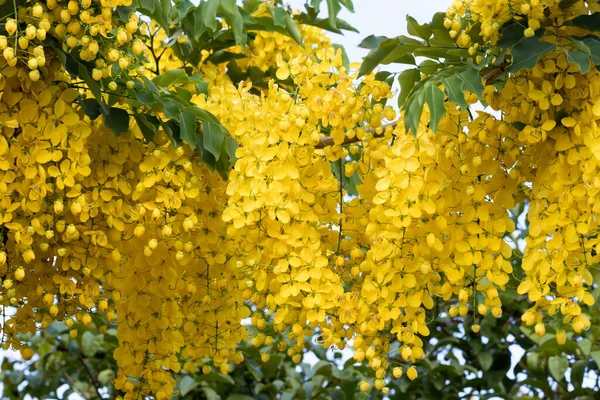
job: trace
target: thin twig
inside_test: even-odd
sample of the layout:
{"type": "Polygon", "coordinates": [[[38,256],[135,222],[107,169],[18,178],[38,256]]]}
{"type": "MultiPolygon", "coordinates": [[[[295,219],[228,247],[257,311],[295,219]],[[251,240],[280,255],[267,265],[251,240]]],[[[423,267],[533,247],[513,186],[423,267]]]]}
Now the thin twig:
{"type": "MultiPolygon", "coordinates": [[[[92,383],[99,398],[102,399],[104,398],[100,392],[100,387],[102,386],[95,375],[92,372],[88,365],[86,364],[84,359],[79,351],[77,350],[76,355],[79,362],[84,368],[92,383]]],[[[58,338],[57,340],[68,352],[68,348],[64,342],[58,338]]]]}
{"type": "Polygon", "coordinates": [[[91,380],[97,394],[100,399],[103,399],[103,397],[101,393],[100,394],[100,389],[101,385],[97,378],[92,372],[88,365],[85,362],[85,361],[79,352],[77,352],[77,357],[79,361],[84,367],[87,373],[91,380]]]}
{"type": "Polygon", "coordinates": [[[76,391],[80,393],[83,398],[87,400],[91,400],[86,394],[77,384],[72,378],[70,375],[63,371],[63,374],[69,383],[76,391]]]}

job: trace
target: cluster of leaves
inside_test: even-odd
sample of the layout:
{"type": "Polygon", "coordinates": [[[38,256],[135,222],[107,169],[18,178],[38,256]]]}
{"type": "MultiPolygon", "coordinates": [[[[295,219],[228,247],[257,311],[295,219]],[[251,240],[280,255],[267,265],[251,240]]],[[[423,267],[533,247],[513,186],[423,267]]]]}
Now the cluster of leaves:
{"type": "MultiPolygon", "coordinates": [[[[379,72],[378,79],[393,81],[396,74],[400,89],[397,105],[402,109],[407,130],[415,133],[425,104],[429,107],[431,128],[434,132],[446,111],[444,104],[445,99],[456,104],[463,110],[467,109],[464,91],[469,91],[481,97],[485,84],[492,84],[501,87],[511,73],[516,73],[523,69],[532,68],[543,55],[558,50],[566,54],[569,61],[578,65],[582,74],[588,72],[593,64],[600,65],[600,41],[595,34],[566,37],[570,41],[563,45],[557,45],[544,40],[544,36],[554,34],[543,25],[532,38],[523,35],[523,22],[513,19],[502,27],[500,40],[493,46],[481,46],[475,54],[470,55],[467,49],[459,47],[444,26],[445,13],[435,13],[431,23],[421,25],[413,18],[407,15],[407,30],[412,37],[403,35],[393,38],[378,36],[369,36],[359,46],[370,50],[359,71],[363,75],[369,73],[382,64],[402,64],[411,66],[399,73],[379,72]]],[[[600,12],[567,20],[564,25],[579,28],[584,32],[597,33],[600,29],[600,12]]],[[[474,43],[482,43],[479,24],[474,24],[469,33],[474,43]]]]}
{"type": "MultiPolygon", "coordinates": [[[[29,396],[40,399],[50,398],[67,399],[74,393],[85,399],[114,398],[120,394],[112,387],[111,380],[118,367],[111,355],[117,346],[116,330],[114,325],[106,323],[100,316],[94,316],[94,326],[86,326],[77,323],[70,328],[60,322],[54,322],[49,328],[34,335],[24,335],[23,339],[31,344],[37,356],[31,362],[8,357],[4,359],[0,376],[3,386],[2,399],[23,399],[29,396]],[[75,339],[68,334],[74,328],[80,332],[75,339]],[[105,326],[104,334],[98,333],[98,326],[105,326]]],[[[334,361],[328,361],[324,348],[309,341],[305,346],[320,360],[315,366],[307,363],[296,364],[283,353],[278,352],[276,348],[264,347],[259,350],[248,342],[241,345],[245,355],[245,361],[239,365],[227,376],[213,369],[209,373],[179,374],[177,394],[173,399],[242,400],[257,399],[264,400],[277,398],[288,399],[308,398],[317,399],[366,399],[368,395],[357,391],[359,381],[367,379],[372,372],[367,366],[355,365],[351,359],[343,365],[339,360],[342,356],[341,352],[334,352],[334,361]],[[263,361],[261,357],[265,353],[271,354],[268,361],[263,361]]]]}
{"type": "Polygon", "coordinates": [[[116,326],[107,324],[98,316],[94,316],[95,328],[77,322],[69,329],[64,323],[55,321],[48,329],[23,336],[23,340],[28,341],[37,354],[31,361],[24,361],[7,353],[2,363],[0,375],[3,387],[2,399],[24,399],[28,396],[39,399],[54,398],[68,399],[74,392],[85,399],[113,398],[118,395],[110,382],[118,367],[112,355],[118,344],[116,336],[116,326]],[[75,339],[68,334],[73,330],[77,330],[79,334],[75,339]],[[104,334],[98,332],[97,326],[104,326],[104,334]]]}

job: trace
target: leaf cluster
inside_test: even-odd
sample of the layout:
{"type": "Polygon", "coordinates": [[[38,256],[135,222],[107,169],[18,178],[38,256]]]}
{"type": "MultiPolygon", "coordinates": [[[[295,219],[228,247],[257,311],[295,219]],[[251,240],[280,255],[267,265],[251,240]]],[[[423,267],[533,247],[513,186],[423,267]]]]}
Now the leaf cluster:
{"type": "MultiPolygon", "coordinates": [[[[377,77],[387,81],[396,74],[400,89],[397,105],[403,110],[406,130],[416,134],[425,103],[430,113],[429,127],[435,132],[440,121],[446,113],[445,102],[452,102],[465,111],[468,107],[464,91],[469,91],[481,98],[484,86],[494,84],[500,89],[509,76],[525,69],[533,68],[541,57],[555,51],[565,52],[569,61],[577,65],[581,73],[589,72],[592,64],[600,65],[600,40],[597,35],[600,30],[600,13],[580,16],[564,22],[564,26],[580,28],[586,33],[582,36],[575,35],[564,38],[570,40],[561,46],[545,39],[561,27],[550,26],[551,20],[546,20],[534,37],[525,37],[523,22],[513,19],[502,26],[500,39],[496,44],[484,43],[480,36],[480,26],[475,22],[469,32],[472,41],[480,45],[474,54],[456,44],[443,24],[445,13],[436,13],[430,23],[421,25],[410,16],[406,17],[409,36],[402,35],[394,38],[368,36],[359,46],[370,50],[361,67],[360,74],[365,75],[381,65],[398,64],[409,66],[398,74],[379,72],[377,77]]],[[[564,8],[572,6],[565,2],[564,8]]]]}

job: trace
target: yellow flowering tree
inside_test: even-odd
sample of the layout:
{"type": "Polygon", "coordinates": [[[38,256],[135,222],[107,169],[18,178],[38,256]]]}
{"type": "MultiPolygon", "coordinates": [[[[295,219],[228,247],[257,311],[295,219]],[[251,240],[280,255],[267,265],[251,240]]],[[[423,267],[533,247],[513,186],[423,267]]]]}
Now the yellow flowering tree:
{"type": "MultiPolygon", "coordinates": [[[[541,0],[457,1],[425,26],[408,17],[410,37],[368,37],[362,45],[372,50],[362,64],[349,64],[342,50],[333,45],[322,30],[352,29],[336,16],[342,7],[352,10],[351,0],[327,0],[328,18],[319,18],[320,1],[311,1],[302,13],[289,11],[280,1],[234,0],[181,1],[153,0],[79,0],[16,1],[3,3],[0,70],[0,193],[2,342],[28,360],[36,355],[26,337],[61,322],[73,341],[82,333],[103,335],[114,324],[116,373],[110,382],[123,398],[171,398],[181,392],[181,374],[227,374],[244,361],[243,341],[263,350],[260,361],[267,364],[275,351],[300,364],[310,337],[326,348],[352,348],[353,360],[369,367],[357,389],[389,394],[395,380],[416,381],[433,332],[442,331],[444,317],[459,322],[460,329],[489,335],[506,307],[505,295],[513,289],[531,304],[520,316],[523,332],[541,348],[548,340],[556,344],[547,361],[549,373],[559,384],[570,364],[560,345],[579,346],[578,357],[594,358],[596,337],[586,338],[596,297],[594,279],[598,245],[595,198],[598,194],[596,120],[600,115],[600,94],[597,2],[541,0]],[[380,64],[413,64],[399,75],[401,116],[386,101],[392,97],[394,74],[371,72],[380,64]],[[526,216],[528,227],[518,227],[519,216],[526,216]],[[474,112],[477,103],[488,107],[474,112]]],[[[474,355],[482,370],[493,366],[488,357],[474,355]]]]}

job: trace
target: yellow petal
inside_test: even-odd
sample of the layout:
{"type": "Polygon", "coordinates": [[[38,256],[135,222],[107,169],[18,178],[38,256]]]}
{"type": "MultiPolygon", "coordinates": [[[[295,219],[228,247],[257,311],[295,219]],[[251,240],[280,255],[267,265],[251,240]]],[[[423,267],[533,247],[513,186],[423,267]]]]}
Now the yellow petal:
{"type": "Polygon", "coordinates": [[[277,69],[276,74],[277,79],[282,80],[287,80],[290,74],[289,69],[287,66],[285,66],[277,69]]]}

